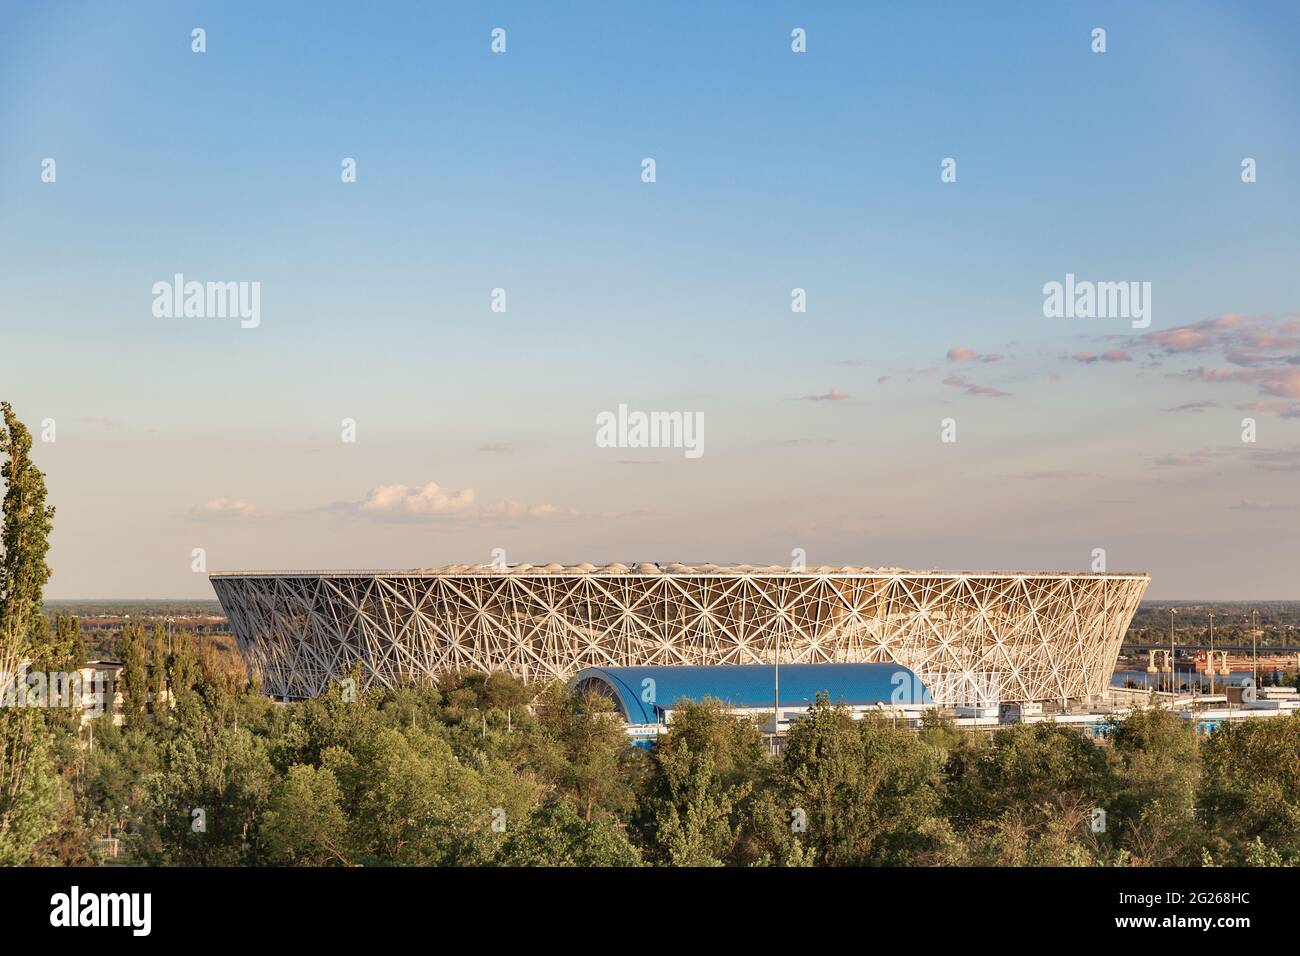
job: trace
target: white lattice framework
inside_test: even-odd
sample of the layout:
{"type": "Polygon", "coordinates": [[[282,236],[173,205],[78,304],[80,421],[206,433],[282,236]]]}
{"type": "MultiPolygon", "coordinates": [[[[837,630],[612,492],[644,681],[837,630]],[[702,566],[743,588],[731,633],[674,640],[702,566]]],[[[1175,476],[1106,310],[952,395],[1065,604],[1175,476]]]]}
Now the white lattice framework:
{"type": "Polygon", "coordinates": [[[1123,637],[1150,578],[1144,574],[1120,574],[763,569],[659,570],[564,568],[509,567],[379,572],[218,573],[210,577],[250,671],[260,673],[264,692],[280,698],[312,697],[359,661],[366,684],[435,683],[439,674],[457,670],[507,671],[525,678],[566,678],[588,666],[816,662],[894,662],[917,673],[939,703],[1088,699],[1107,688],[1123,637]]]}

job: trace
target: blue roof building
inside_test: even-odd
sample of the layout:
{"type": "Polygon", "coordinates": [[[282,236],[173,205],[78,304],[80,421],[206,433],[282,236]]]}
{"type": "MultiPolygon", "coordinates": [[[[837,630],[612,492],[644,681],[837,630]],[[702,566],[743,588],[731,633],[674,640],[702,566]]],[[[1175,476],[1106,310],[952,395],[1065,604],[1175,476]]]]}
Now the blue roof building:
{"type": "MultiPolygon", "coordinates": [[[[717,699],[733,710],[773,711],[776,695],[777,667],[769,664],[739,665],[598,667],[581,670],[569,685],[576,693],[597,692],[613,701],[622,717],[633,726],[661,725],[680,699],[698,702],[707,697],[717,699]]],[[[920,707],[932,704],[929,692],[914,673],[900,665],[881,663],[821,663],[813,664],[782,664],[779,669],[779,704],[782,712],[811,708],[819,692],[828,694],[830,702],[859,710],[879,707],[920,707]]]]}

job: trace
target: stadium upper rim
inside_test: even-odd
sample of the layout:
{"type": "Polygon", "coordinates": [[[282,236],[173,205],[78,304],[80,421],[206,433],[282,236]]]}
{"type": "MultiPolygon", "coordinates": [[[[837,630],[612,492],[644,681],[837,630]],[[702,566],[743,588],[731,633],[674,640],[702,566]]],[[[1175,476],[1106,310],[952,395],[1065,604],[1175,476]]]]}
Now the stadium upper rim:
{"type": "Polygon", "coordinates": [[[865,577],[917,578],[1063,578],[1151,580],[1148,572],[1110,572],[1035,570],[921,570],[890,567],[845,567],[822,566],[799,569],[778,565],[764,566],[666,563],[661,565],[650,563],[627,565],[617,563],[599,566],[589,564],[563,565],[553,563],[547,565],[515,564],[498,567],[490,565],[452,565],[428,568],[398,569],[278,570],[213,571],[209,578],[265,578],[358,577],[447,577],[470,576],[495,578],[504,577],[650,577],[679,576],[860,578],[865,577]]]}

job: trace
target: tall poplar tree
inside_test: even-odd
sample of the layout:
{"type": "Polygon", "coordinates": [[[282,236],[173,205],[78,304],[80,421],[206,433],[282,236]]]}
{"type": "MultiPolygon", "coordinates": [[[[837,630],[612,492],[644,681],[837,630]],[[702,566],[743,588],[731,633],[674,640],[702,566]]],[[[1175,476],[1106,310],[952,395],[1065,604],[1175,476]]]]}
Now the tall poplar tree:
{"type": "Polygon", "coordinates": [[[64,670],[75,670],[84,666],[87,659],[87,649],[79,620],[74,614],[58,613],[55,618],[55,635],[57,660],[64,670]]]}
{"type": "Polygon", "coordinates": [[[30,641],[28,655],[32,658],[32,668],[47,671],[74,671],[84,666],[87,656],[87,651],[79,620],[75,615],[57,612],[51,625],[48,617],[41,615],[34,626],[28,631],[30,641]]]}
{"type": "Polygon", "coordinates": [[[175,635],[173,651],[168,661],[167,682],[174,706],[177,712],[177,719],[184,719],[185,710],[195,697],[194,687],[198,682],[200,674],[200,663],[191,637],[187,631],[181,630],[175,635]]]}
{"type": "MultiPolygon", "coordinates": [[[[47,507],[44,476],[30,460],[32,437],[6,401],[0,404],[4,424],[0,431],[0,478],[4,485],[0,539],[0,686],[16,675],[19,663],[29,656],[42,656],[42,649],[32,647],[32,637],[44,620],[41,595],[51,572],[46,560],[55,509],[47,507]]],[[[54,829],[55,777],[51,774],[48,734],[37,713],[29,708],[0,708],[0,864],[14,865],[29,861],[34,847],[54,829]]]]}
{"type": "Polygon", "coordinates": [[[3,401],[0,405],[4,423],[0,433],[0,478],[4,482],[3,519],[0,529],[0,672],[15,672],[18,661],[30,650],[30,635],[42,610],[42,591],[52,572],[46,560],[55,508],[46,506],[46,489],[44,475],[30,460],[32,438],[26,427],[18,420],[9,403],[3,401]]]}
{"type": "Polygon", "coordinates": [[[164,623],[155,622],[152,629],[150,651],[149,680],[149,693],[151,697],[151,710],[156,715],[162,715],[167,711],[165,690],[166,686],[167,659],[164,623]]]}
{"type": "Polygon", "coordinates": [[[122,656],[123,666],[118,676],[123,697],[123,712],[125,727],[138,727],[143,725],[147,713],[150,688],[148,665],[148,652],[143,627],[139,623],[126,622],[122,630],[122,656]]]}

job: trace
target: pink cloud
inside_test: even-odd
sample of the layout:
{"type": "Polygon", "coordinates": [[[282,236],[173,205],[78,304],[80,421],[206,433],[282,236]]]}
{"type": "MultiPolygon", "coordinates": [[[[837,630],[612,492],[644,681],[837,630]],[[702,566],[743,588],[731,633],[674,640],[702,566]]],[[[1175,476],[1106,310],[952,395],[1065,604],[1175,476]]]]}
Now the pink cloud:
{"type": "Polygon", "coordinates": [[[1300,398],[1300,367],[1292,367],[1285,369],[1272,369],[1262,370],[1267,374],[1260,376],[1260,387],[1265,393],[1286,398],[1300,398]]]}
{"type": "Polygon", "coordinates": [[[1300,402],[1294,402],[1271,400],[1258,400],[1252,403],[1234,406],[1240,411],[1262,411],[1271,412],[1285,419],[1300,418],[1300,402]]]}
{"type": "Polygon", "coordinates": [[[828,393],[817,395],[811,395],[803,396],[801,400],[810,401],[841,401],[850,397],[833,386],[828,393]]]}
{"type": "Polygon", "coordinates": [[[1225,368],[1211,368],[1199,367],[1180,374],[1179,377],[1210,383],[1221,383],[1230,382],[1256,385],[1262,393],[1284,398],[1300,399],[1300,366],[1282,366],[1284,367],[1250,368],[1233,371],[1225,368]]]}
{"type": "Polygon", "coordinates": [[[1213,340],[1202,332],[1190,327],[1184,327],[1150,333],[1146,338],[1150,343],[1162,348],[1168,352],[1180,352],[1197,351],[1207,348],[1213,344],[1213,340]]]}
{"type": "Polygon", "coordinates": [[[1267,359],[1266,353],[1300,349],[1300,324],[1293,319],[1280,321],[1267,316],[1252,318],[1236,313],[1231,313],[1188,325],[1147,333],[1141,341],[1168,354],[1205,351],[1217,349],[1231,356],[1228,360],[1238,364],[1254,364],[1267,359]]]}
{"type": "Polygon", "coordinates": [[[1070,356],[1070,360],[1081,363],[1090,364],[1100,361],[1109,363],[1122,362],[1128,362],[1132,360],[1131,355],[1126,351],[1119,349],[1110,349],[1100,354],[1089,352],[1077,352],[1070,356]]]}
{"type": "Polygon", "coordinates": [[[1011,394],[993,387],[980,385],[969,382],[954,372],[950,374],[942,380],[942,384],[963,389],[968,394],[989,397],[1005,397],[1011,394]]]}
{"type": "Polygon", "coordinates": [[[949,349],[947,353],[947,360],[956,363],[964,363],[972,361],[978,361],[982,363],[1000,362],[1004,357],[999,354],[982,354],[966,347],[955,347],[949,349]]]}

